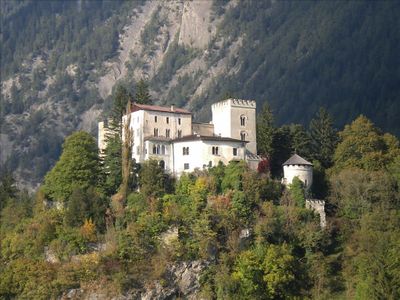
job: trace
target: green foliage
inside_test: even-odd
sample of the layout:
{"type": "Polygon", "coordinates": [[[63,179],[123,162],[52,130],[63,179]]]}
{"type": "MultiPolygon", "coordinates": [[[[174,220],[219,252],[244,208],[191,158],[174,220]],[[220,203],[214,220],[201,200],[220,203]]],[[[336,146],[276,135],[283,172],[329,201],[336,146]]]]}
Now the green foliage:
{"type": "Polygon", "coordinates": [[[342,217],[343,215],[348,222],[359,220],[363,214],[368,213],[375,206],[380,206],[388,208],[393,208],[398,207],[399,196],[397,190],[396,185],[392,178],[386,173],[381,171],[371,172],[359,169],[347,169],[331,177],[330,183],[332,190],[331,194],[332,200],[338,207],[338,212],[342,217]]]}
{"type": "Polygon", "coordinates": [[[305,207],[305,194],[304,185],[302,181],[296,176],[297,177],[294,177],[291,184],[289,185],[290,193],[291,196],[295,202],[299,207],[305,207]]]}
{"type": "Polygon", "coordinates": [[[141,193],[147,197],[160,197],[170,189],[171,184],[168,175],[164,173],[164,169],[160,166],[157,160],[148,160],[142,164],[139,174],[140,182],[139,180],[139,185],[141,193]]]}
{"type": "Polygon", "coordinates": [[[105,175],[105,180],[104,185],[106,193],[109,195],[115,194],[120,186],[122,182],[122,141],[119,134],[116,133],[111,136],[107,138],[107,144],[106,148],[104,152],[103,167],[105,175]]]}
{"type": "Polygon", "coordinates": [[[15,180],[12,175],[11,173],[6,170],[5,171],[1,176],[0,179],[0,212],[7,204],[8,199],[13,198],[15,197],[18,190],[17,189],[15,185],[15,180]]]}
{"type": "Polygon", "coordinates": [[[113,98],[113,107],[111,112],[111,116],[113,121],[110,125],[116,128],[111,128],[115,130],[120,134],[121,132],[121,121],[122,117],[125,113],[128,102],[132,100],[134,98],[133,97],[127,89],[127,88],[120,84],[113,88],[112,100],[113,98]]]}
{"type": "Polygon", "coordinates": [[[268,103],[264,103],[261,111],[257,117],[257,146],[259,154],[266,157],[271,157],[274,150],[272,146],[274,133],[275,129],[273,123],[273,117],[271,109],[268,103]]]}
{"type": "MultiPolygon", "coordinates": [[[[177,264],[200,260],[208,263],[201,277],[201,296],[220,299],[330,299],[334,298],[369,299],[395,299],[399,297],[400,205],[398,175],[398,141],[394,136],[379,134],[369,135],[382,141],[387,148],[378,158],[387,161],[385,167],[376,171],[348,167],[335,172],[326,172],[319,160],[314,163],[314,194],[323,195],[326,201],[327,227],[321,229],[317,213],[304,207],[306,197],[302,182],[296,177],[289,189],[284,189],[278,180],[249,169],[244,162],[232,162],[225,167],[222,163],[207,170],[182,175],[173,186],[173,182],[155,160],[146,161],[139,170],[140,189],[130,194],[122,201],[115,194],[111,201],[120,201],[118,210],[107,209],[109,201],[100,191],[109,188],[107,180],[79,181],[79,185],[72,185],[63,209],[47,208],[49,191],[55,191],[59,180],[46,181],[44,191],[40,190],[35,198],[15,190],[12,178],[8,174],[0,182],[0,196],[6,199],[0,217],[0,298],[56,298],[71,288],[89,289],[100,282],[105,290],[110,289],[121,294],[132,288],[141,289],[144,283],[156,280],[168,286],[169,270],[177,264]],[[61,261],[52,264],[43,262],[51,254],[61,261]],[[94,247],[107,246],[98,252],[94,247]]],[[[60,162],[64,159],[91,170],[92,164],[77,164],[85,157],[93,158],[98,153],[91,137],[84,133],[76,133],[67,139],[60,162]]],[[[315,157],[307,139],[303,141],[305,130],[298,125],[278,127],[274,133],[276,149],[291,151],[298,145],[315,157]],[[282,143],[276,144],[279,135],[282,143]]],[[[332,170],[337,168],[334,160],[332,170]]],[[[273,150],[274,155],[283,155],[273,150]]]]}
{"type": "Polygon", "coordinates": [[[270,245],[265,248],[260,246],[257,248],[243,252],[238,257],[235,265],[235,269],[233,273],[233,278],[238,281],[240,294],[243,299],[278,299],[287,298],[291,296],[300,296],[301,291],[297,286],[296,273],[299,271],[296,259],[292,254],[290,249],[286,243],[282,245],[270,245]]]}
{"type": "Polygon", "coordinates": [[[97,186],[99,183],[101,173],[96,142],[92,136],[84,132],[76,132],[66,138],[63,147],[63,152],[59,160],[52,170],[45,176],[45,183],[43,188],[45,192],[52,200],[61,201],[65,201],[71,194],[74,188],[79,187],[86,189],[90,186],[97,186]]]}
{"type": "Polygon", "coordinates": [[[360,228],[355,230],[349,243],[349,247],[345,252],[346,265],[345,276],[349,284],[349,294],[353,293],[355,299],[397,299],[400,295],[400,262],[398,254],[400,250],[400,229],[399,231],[400,219],[399,212],[392,210],[383,210],[376,208],[373,212],[365,214],[362,218],[360,228]]]}
{"type": "Polygon", "coordinates": [[[312,150],[315,159],[319,161],[325,169],[326,168],[331,167],[332,163],[333,155],[338,141],[338,137],[336,131],[333,127],[333,120],[326,110],[321,107],[314,119],[311,120],[309,126],[311,142],[312,150]]]}
{"type": "Polygon", "coordinates": [[[379,129],[375,127],[373,123],[364,116],[360,116],[349,125],[346,125],[344,130],[339,133],[341,140],[336,149],[334,156],[335,170],[340,170],[346,168],[361,168],[367,170],[375,171],[385,168],[400,151],[398,140],[395,137],[386,135],[382,135],[379,129]]]}
{"type": "Polygon", "coordinates": [[[14,12],[1,19],[1,26],[6,33],[6,37],[3,41],[1,48],[4,60],[2,71],[2,77],[7,76],[21,69],[23,60],[30,54],[43,54],[47,50],[53,50],[50,54],[50,69],[63,69],[68,65],[75,62],[91,65],[91,63],[100,66],[103,61],[113,56],[118,48],[118,33],[126,17],[126,8],[133,5],[116,0],[111,3],[86,1],[78,5],[74,2],[55,2],[50,4],[34,1],[24,1],[24,5],[15,8],[14,12]]]}
{"type": "Polygon", "coordinates": [[[222,180],[221,185],[222,192],[225,192],[230,189],[237,190],[242,190],[242,175],[246,169],[247,167],[245,162],[243,161],[238,162],[232,161],[226,166],[224,176],[222,180]]]}
{"type": "Polygon", "coordinates": [[[92,187],[86,190],[78,187],[72,191],[67,203],[64,219],[66,225],[74,227],[78,227],[82,225],[84,221],[89,219],[93,221],[99,231],[105,231],[105,213],[108,206],[108,203],[104,196],[99,193],[92,187]]]}
{"type": "Polygon", "coordinates": [[[150,96],[148,83],[142,79],[137,83],[136,87],[135,100],[136,103],[143,104],[152,104],[151,96],[150,96]]]}

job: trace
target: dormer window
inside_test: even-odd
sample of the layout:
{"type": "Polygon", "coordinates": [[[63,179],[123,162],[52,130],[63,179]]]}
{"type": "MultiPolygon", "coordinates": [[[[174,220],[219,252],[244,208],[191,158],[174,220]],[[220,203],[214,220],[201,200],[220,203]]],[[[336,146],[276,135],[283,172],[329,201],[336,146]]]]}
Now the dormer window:
{"type": "Polygon", "coordinates": [[[246,124],[246,117],[243,115],[241,115],[240,118],[240,124],[241,126],[245,126],[246,124]]]}

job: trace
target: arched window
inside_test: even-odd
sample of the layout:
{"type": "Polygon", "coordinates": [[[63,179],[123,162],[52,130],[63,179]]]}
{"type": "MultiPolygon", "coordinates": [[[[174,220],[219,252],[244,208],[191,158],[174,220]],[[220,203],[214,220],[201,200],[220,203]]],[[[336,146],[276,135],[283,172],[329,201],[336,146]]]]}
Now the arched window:
{"type": "Polygon", "coordinates": [[[157,145],[157,154],[160,154],[160,145],[157,145]]]}
{"type": "Polygon", "coordinates": [[[159,166],[163,169],[165,169],[165,163],[162,159],[159,163],[159,166]]]}
{"type": "Polygon", "coordinates": [[[166,154],[166,149],[165,145],[162,145],[161,150],[161,154],[164,155],[166,154]]]}
{"type": "Polygon", "coordinates": [[[241,115],[240,118],[240,124],[241,126],[245,126],[246,124],[246,117],[243,115],[241,115]]]}
{"type": "Polygon", "coordinates": [[[153,154],[157,154],[157,149],[156,145],[153,145],[153,154]]]}
{"type": "Polygon", "coordinates": [[[243,141],[247,140],[246,139],[246,132],[242,131],[240,134],[242,142],[243,141]]]}

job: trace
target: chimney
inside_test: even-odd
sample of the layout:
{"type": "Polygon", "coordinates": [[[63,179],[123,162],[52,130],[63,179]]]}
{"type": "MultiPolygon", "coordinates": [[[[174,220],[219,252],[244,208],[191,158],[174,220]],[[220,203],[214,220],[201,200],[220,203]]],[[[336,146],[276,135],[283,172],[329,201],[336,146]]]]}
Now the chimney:
{"type": "Polygon", "coordinates": [[[172,104],[170,108],[170,109],[173,113],[174,109],[174,104],[172,104]]]}

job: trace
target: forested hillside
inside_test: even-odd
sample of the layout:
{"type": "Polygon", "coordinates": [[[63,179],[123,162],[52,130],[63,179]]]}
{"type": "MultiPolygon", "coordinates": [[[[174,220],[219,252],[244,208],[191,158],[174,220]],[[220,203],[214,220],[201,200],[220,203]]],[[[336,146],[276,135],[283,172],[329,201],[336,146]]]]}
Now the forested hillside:
{"type": "MultiPolygon", "coordinates": [[[[84,131],[75,132],[66,138],[60,158],[46,176],[43,184],[34,196],[17,189],[12,174],[0,176],[0,298],[11,299],[274,299],[400,299],[400,147],[398,138],[383,132],[364,116],[359,116],[338,133],[334,130],[332,118],[322,109],[310,124],[310,131],[298,125],[277,127],[267,106],[258,120],[258,135],[262,136],[261,149],[273,154],[270,160],[263,160],[257,171],[249,169],[244,161],[235,161],[185,174],[178,179],[167,175],[157,160],[149,160],[139,165],[130,159],[129,142],[121,143],[121,128],[115,128],[107,146],[105,159],[100,162],[95,139],[84,131]],[[282,186],[279,174],[282,165],[278,161],[293,152],[293,147],[306,158],[313,161],[314,175],[312,188],[308,190],[296,176],[289,186],[282,186]],[[321,227],[318,214],[306,208],[306,200],[315,197],[326,200],[327,226],[321,227]]],[[[121,112],[121,100],[128,98],[114,97],[114,112],[121,112]]]]}
{"type": "Polygon", "coordinates": [[[141,79],[147,80],[154,103],[174,104],[194,110],[196,120],[209,121],[209,108],[212,103],[227,96],[256,99],[260,111],[263,103],[268,102],[273,110],[277,124],[308,123],[320,107],[324,107],[334,116],[335,124],[339,129],[362,112],[384,130],[399,135],[400,43],[398,36],[400,29],[400,4],[396,1],[317,1],[175,1],[31,1],[1,1],[1,109],[0,118],[1,166],[16,171],[17,180],[27,186],[34,187],[59,157],[63,138],[77,128],[96,133],[96,122],[110,111],[114,84],[122,84],[134,95],[136,83],[141,79]]]}

